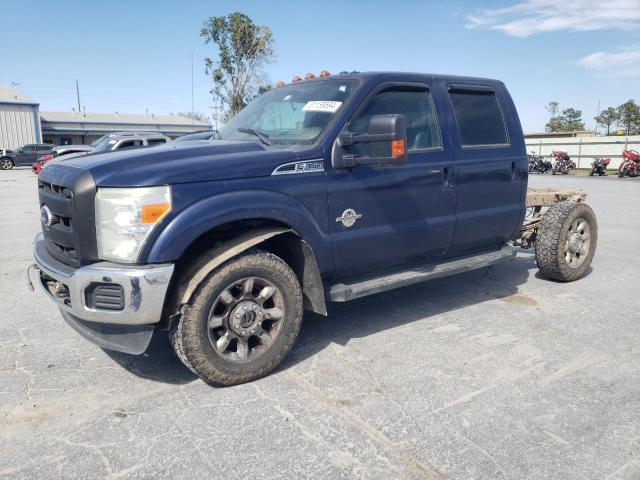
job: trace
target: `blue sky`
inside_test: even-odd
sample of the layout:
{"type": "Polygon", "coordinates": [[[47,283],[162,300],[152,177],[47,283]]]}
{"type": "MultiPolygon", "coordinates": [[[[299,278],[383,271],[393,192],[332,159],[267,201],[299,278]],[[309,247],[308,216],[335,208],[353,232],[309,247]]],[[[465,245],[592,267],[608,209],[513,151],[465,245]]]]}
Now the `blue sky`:
{"type": "Polygon", "coordinates": [[[80,82],[81,103],[91,112],[144,113],[146,108],[157,114],[191,110],[191,52],[194,56],[195,110],[211,114],[210,83],[204,72],[203,57],[215,55],[214,47],[204,45],[198,33],[204,18],[240,11],[272,29],[276,42],[277,59],[264,69],[272,81],[322,70],[398,70],[483,76],[501,79],[507,84],[516,103],[525,131],[540,131],[549,117],[543,106],[551,99],[582,110],[587,126],[593,129],[598,100],[602,107],[615,106],[632,97],[640,103],[640,0],[597,0],[433,1],[278,1],[170,0],[153,2],[112,0],[108,2],[70,1],[0,0],[0,84],[19,83],[18,90],[40,102],[42,110],[69,111],[76,105],[75,78],[80,82]]]}

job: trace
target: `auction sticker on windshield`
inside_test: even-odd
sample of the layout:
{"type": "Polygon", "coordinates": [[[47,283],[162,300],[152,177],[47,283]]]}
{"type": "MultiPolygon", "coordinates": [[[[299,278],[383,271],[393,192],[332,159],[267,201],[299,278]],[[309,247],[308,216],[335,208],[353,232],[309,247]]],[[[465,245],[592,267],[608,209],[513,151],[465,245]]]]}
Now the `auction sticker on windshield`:
{"type": "Polygon", "coordinates": [[[321,112],[328,112],[332,113],[336,111],[340,106],[343,102],[335,101],[308,101],[302,109],[302,111],[321,112]]]}

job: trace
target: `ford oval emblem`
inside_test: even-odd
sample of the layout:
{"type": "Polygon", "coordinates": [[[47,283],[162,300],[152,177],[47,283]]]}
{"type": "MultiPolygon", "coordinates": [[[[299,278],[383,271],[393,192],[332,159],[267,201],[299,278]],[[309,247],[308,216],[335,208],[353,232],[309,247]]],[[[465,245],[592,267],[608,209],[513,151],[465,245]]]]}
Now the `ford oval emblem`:
{"type": "Polygon", "coordinates": [[[44,205],[43,205],[40,210],[41,221],[44,226],[49,227],[52,225],[52,218],[53,220],[52,214],[48,206],[44,205]]]}

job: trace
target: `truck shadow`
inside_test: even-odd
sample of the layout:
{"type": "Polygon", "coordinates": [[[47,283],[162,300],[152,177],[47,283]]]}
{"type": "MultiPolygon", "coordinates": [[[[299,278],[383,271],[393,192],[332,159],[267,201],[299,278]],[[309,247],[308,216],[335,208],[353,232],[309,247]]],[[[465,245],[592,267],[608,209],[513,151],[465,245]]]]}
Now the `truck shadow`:
{"type": "Polygon", "coordinates": [[[464,308],[464,307],[496,299],[503,299],[526,305],[536,304],[535,300],[518,294],[518,287],[526,282],[537,268],[533,253],[520,253],[514,261],[479,270],[430,281],[341,304],[328,304],[329,314],[327,318],[313,314],[306,314],[298,340],[277,371],[288,368],[318,353],[332,343],[346,345],[350,340],[364,337],[430,317],[464,308]]]}
{"type": "MultiPolygon", "coordinates": [[[[342,304],[328,304],[329,317],[306,313],[302,329],[295,346],[276,371],[284,370],[318,353],[332,343],[345,345],[352,339],[361,338],[429,317],[498,298],[513,297],[516,302],[524,300],[517,296],[519,286],[526,282],[536,265],[532,253],[520,253],[514,261],[492,267],[427,282],[342,304]]],[[[104,350],[109,357],[133,374],[139,377],[169,384],[186,384],[198,378],[182,364],[170,347],[166,332],[156,332],[147,351],[143,355],[135,356],[104,350]]]]}

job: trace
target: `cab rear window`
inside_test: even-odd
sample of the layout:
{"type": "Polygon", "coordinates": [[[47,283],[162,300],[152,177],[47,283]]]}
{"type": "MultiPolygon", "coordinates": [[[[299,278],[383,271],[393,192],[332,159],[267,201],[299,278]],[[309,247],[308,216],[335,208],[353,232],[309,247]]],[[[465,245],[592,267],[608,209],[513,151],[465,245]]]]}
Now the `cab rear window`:
{"type": "Polygon", "coordinates": [[[468,146],[501,145],[509,144],[504,121],[497,99],[493,91],[481,89],[474,90],[450,89],[450,96],[460,135],[460,140],[463,147],[468,146]]]}

